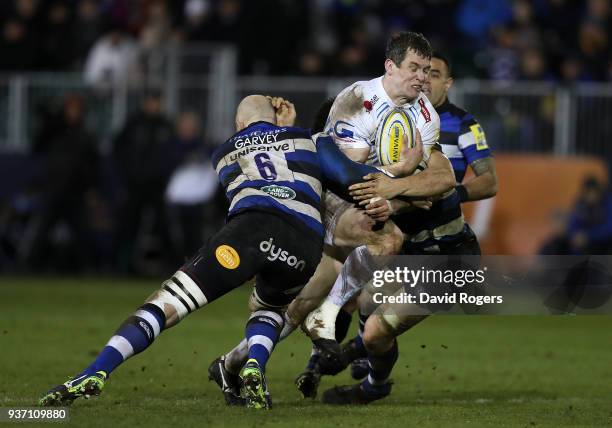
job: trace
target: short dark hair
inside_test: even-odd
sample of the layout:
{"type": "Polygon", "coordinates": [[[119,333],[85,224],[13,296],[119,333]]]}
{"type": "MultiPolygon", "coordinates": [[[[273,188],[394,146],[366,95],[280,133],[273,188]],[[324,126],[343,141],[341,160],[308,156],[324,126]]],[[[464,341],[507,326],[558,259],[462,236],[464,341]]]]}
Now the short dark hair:
{"type": "Polygon", "coordinates": [[[332,106],[335,100],[335,97],[331,97],[324,101],[320,106],[318,110],[315,115],[312,125],[311,131],[314,135],[314,133],[324,132],[326,123],[332,106]]]}
{"type": "Polygon", "coordinates": [[[447,56],[438,51],[434,51],[432,54],[432,58],[436,58],[440,60],[446,65],[448,72],[448,77],[452,77],[452,68],[451,63],[447,56]]]}
{"type": "Polygon", "coordinates": [[[386,58],[392,60],[398,67],[405,58],[405,57],[408,50],[413,50],[419,55],[424,57],[430,59],[432,55],[432,48],[428,40],[420,33],[405,31],[393,35],[388,41],[385,52],[386,58]]]}

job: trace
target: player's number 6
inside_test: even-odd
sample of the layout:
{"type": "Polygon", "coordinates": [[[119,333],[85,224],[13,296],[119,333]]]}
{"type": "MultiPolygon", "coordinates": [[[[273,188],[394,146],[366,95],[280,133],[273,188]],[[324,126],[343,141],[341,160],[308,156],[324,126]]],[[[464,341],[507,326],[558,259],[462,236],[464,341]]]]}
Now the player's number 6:
{"type": "Polygon", "coordinates": [[[274,181],[277,177],[277,173],[274,166],[273,162],[271,160],[269,155],[265,153],[261,153],[254,156],[254,159],[257,166],[259,172],[262,177],[263,178],[268,181],[274,181]]]}

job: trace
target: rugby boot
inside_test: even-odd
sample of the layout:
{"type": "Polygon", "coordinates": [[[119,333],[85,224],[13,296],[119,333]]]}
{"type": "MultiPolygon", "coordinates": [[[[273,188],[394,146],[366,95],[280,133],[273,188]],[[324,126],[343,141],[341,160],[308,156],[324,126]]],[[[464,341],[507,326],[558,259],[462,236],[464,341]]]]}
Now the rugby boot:
{"type": "Polygon", "coordinates": [[[298,375],[294,382],[304,399],[309,398],[314,399],[316,396],[321,377],[321,373],[320,373],[318,368],[318,364],[315,364],[314,368],[308,369],[298,375]]]}
{"type": "Polygon", "coordinates": [[[366,381],[353,385],[339,386],[326,390],[323,395],[322,400],[323,403],[337,405],[364,405],[383,398],[389,395],[391,391],[392,384],[390,381],[382,385],[378,385],[374,386],[370,385],[366,385],[366,381]]]}
{"type": "Polygon", "coordinates": [[[87,399],[91,397],[100,395],[108,375],[103,371],[98,371],[94,373],[83,373],[69,380],[63,384],[57,386],[48,391],[44,396],[40,398],[38,404],[42,406],[64,406],[71,405],[74,400],[80,397],[87,399]]]}
{"type": "Polygon", "coordinates": [[[241,385],[240,390],[240,396],[246,401],[246,407],[256,409],[271,409],[272,403],[267,387],[264,374],[256,359],[250,358],[241,371],[239,376],[241,385]]]}
{"type": "Polygon", "coordinates": [[[239,384],[239,380],[238,376],[229,372],[225,367],[225,356],[223,355],[213,361],[208,368],[209,380],[214,380],[217,384],[223,393],[226,404],[230,406],[245,406],[245,400],[240,397],[239,384]]]}

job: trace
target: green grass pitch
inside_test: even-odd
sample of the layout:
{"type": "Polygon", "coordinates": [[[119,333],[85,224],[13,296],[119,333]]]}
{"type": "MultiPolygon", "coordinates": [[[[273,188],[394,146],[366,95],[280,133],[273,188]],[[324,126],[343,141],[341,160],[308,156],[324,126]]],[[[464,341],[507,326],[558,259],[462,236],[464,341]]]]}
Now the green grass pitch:
{"type": "MultiPolygon", "coordinates": [[[[207,367],[211,360],[234,344],[242,335],[247,309],[248,286],[242,288],[190,316],[176,327],[162,334],[151,348],[130,360],[113,373],[102,395],[98,399],[77,401],[71,408],[70,426],[105,427],[187,427],[192,426],[263,427],[286,426],[296,427],[513,426],[612,426],[612,317],[594,316],[546,316],[532,317],[438,316],[431,318],[400,338],[400,357],[393,374],[395,383],[392,396],[365,407],[328,407],[317,401],[302,401],[292,381],[304,366],[309,350],[309,342],[303,334],[297,333],[278,346],[268,365],[268,381],[274,402],[273,410],[257,412],[226,407],[215,385],[207,380],[207,367]]],[[[0,278],[0,406],[32,406],[46,390],[78,372],[90,362],[116,328],[160,283],[156,281],[131,281],[112,279],[47,279],[0,278]]],[[[324,378],[320,390],[350,381],[347,373],[334,378],[324,378]]]]}

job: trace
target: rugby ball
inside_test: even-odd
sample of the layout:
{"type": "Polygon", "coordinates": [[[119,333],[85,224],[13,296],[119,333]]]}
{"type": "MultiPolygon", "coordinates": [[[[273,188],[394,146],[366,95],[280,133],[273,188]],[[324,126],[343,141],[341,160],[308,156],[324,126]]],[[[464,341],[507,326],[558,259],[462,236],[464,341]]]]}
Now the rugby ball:
{"type": "Polygon", "coordinates": [[[377,129],[375,142],[377,156],[381,165],[389,165],[399,161],[403,143],[407,144],[410,148],[415,146],[416,142],[416,125],[403,109],[399,108],[394,108],[384,116],[377,129]]]}

